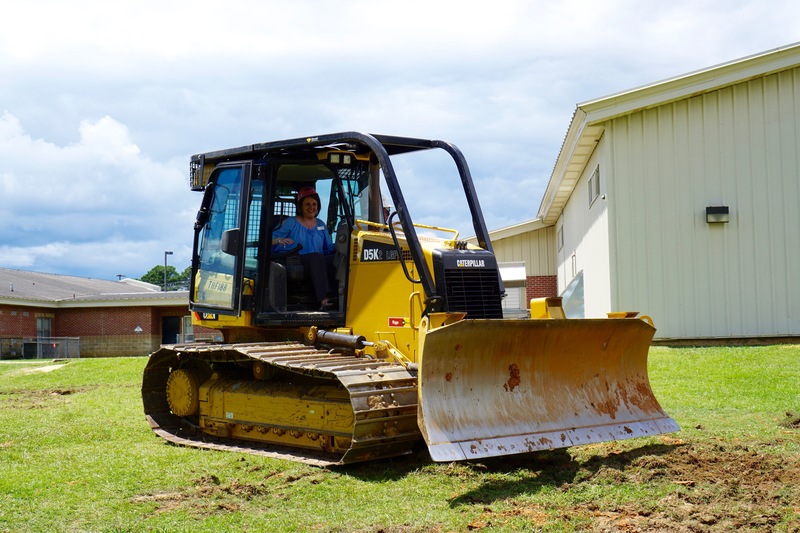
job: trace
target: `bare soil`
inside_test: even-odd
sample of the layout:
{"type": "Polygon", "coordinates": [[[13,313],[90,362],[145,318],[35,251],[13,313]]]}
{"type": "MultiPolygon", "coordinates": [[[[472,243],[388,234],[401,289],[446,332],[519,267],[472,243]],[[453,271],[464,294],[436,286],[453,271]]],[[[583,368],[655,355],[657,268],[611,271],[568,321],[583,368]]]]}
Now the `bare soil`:
{"type": "Polygon", "coordinates": [[[38,409],[51,407],[54,402],[67,403],[70,401],[69,396],[85,392],[91,388],[87,387],[80,387],[78,388],[38,389],[20,389],[8,392],[0,392],[0,397],[8,407],[16,409],[38,409]]]}
{"type": "Polygon", "coordinates": [[[665,495],[659,499],[621,504],[605,501],[593,501],[555,509],[533,505],[518,499],[511,501],[512,509],[496,513],[490,504],[479,519],[470,525],[471,531],[507,525],[511,517],[523,516],[529,519],[532,527],[539,528],[558,522],[571,525],[578,530],[609,532],[666,532],[779,531],[800,532],[800,456],[775,453],[773,444],[762,443],[755,445],[707,442],[690,444],[664,436],[665,446],[654,446],[592,458],[580,465],[566,466],[575,469],[573,480],[559,485],[561,491],[585,488],[590,485],[627,484],[661,486],[665,495]]]}
{"type": "MultiPolygon", "coordinates": [[[[731,531],[736,529],[770,531],[781,522],[783,516],[788,513],[800,514],[800,504],[795,491],[788,489],[800,486],[800,463],[796,457],[789,460],[771,453],[768,449],[753,449],[747,446],[708,446],[693,445],[679,447],[661,457],[643,456],[622,471],[623,479],[635,482],[648,482],[658,477],[675,484],[679,487],[658,502],[643,502],[606,510],[594,509],[591,504],[573,511],[593,514],[596,530],[605,531],[623,530],[628,531],[731,531]]],[[[800,531],[800,521],[794,521],[793,530],[800,531]]]]}
{"type": "MultiPolygon", "coordinates": [[[[624,451],[590,455],[585,461],[577,460],[564,450],[543,456],[533,469],[529,458],[493,463],[458,465],[435,474],[469,478],[476,475],[525,470],[529,481],[509,480],[489,488],[484,486],[452,499],[451,505],[480,506],[483,512],[466,526],[469,531],[519,529],[520,519],[532,530],[550,527],[603,532],[676,532],[779,531],[800,532],[800,457],[777,453],[774,444],[764,443],[753,445],[718,442],[686,443],[678,439],[662,436],[662,443],[624,451]],[[565,492],[587,490],[591,487],[623,484],[651,486],[649,493],[662,493],[662,498],[618,504],[609,498],[555,508],[531,503],[530,494],[547,487],[565,492]]],[[[270,498],[291,499],[293,483],[301,478],[274,472],[258,483],[222,482],[213,475],[196,479],[194,486],[181,492],[145,495],[137,498],[137,503],[152,502],[155,514],[182,508],[199,517],[239,510],[246,501],[270,498]]],[[[419,531],[419,526],[389,526],[365,531],[389,533],[419,531]]],[[[324,469],[301,476],[305,482],[321,482],[334,472],[324,469]]],[[[437,524],[431,524],[431,531],[447,531],[437,524]]],[[[787,437],[793,440],[797,433],[789,431],[787,437]]]]}

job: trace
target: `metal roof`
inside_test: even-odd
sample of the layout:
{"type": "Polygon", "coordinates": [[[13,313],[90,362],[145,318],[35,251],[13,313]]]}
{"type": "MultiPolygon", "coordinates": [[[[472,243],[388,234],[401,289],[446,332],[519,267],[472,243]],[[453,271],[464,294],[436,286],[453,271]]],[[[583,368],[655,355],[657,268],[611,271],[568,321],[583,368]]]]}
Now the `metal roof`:
{"type": "Polygon", "coordinates": [[[176,291],[162,292],[159,287],[137,280],[125,279],[118,281],[112,281],[56,274],[42,273],[0,268],[0,304],[48,307],[99,307],[122,306],[157,306],[188,305],[188,291],[176,291]]]}
{"type": "MultiPolygon", "coordinates": [[[[551,226],[553,224],[545,224],[539,219],[534,219],[517,223],[513,225],[497,229],[490,232],[491,239],[494,241],[515,236],[524,234],[551,226]]],[[[477,244],[477,238],[474,236],[468,236],[465,240],[473,244],[477,244]]]]}

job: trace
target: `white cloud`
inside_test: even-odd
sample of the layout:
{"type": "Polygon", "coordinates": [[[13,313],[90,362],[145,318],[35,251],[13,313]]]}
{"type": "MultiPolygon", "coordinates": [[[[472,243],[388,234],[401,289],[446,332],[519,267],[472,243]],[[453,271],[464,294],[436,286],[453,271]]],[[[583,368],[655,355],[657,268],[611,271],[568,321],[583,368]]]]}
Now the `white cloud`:
{"type": "MultiPolygon", "coordinates": [[[[130,139],[126,127],[109,117],[80,123],[80,141],[72,145],[60,146],[27,135],[13,115],[6,113],[0,119],[0,159],[8,169],[0,174],[0,214],[4,222],[0,229],[0,265],[41,269],[46,265],[59,271],[65,268],[82,268],[99,277],[110,277],[102,268],[133,270],[130,275],[137,277],[158,262],[158,250],[183,245],[191,240],[191,222],[195,199],[189,192],[185,175],[178,168],[148,160],[130,139]]],[[[178,259],[188,264],[188,252],[178,259]]]]}
{"type": "Polygon", "coordinates": [[[64,243],[54,242],[40,246],[26,247],[0,246],[0,266],[11,268],[28,268],[36,265],[38,261],[45,258],[51,262],[56,261],[65,255],[69,247],[64,243]]]}
{"type": "MultiPolygon", "coordinates": [[[[533,218],[576,104],[796,41],[800,4],[791,0],[677,0],[673,2],[500,0],[488,5],[453,0],[388,3],[360,0],[346,2],[243,0],[231,4],[217,0],[133,1],[84,0],[79,7],[56,0],[16,2],[4,15],[4,30],[0,35],[0,196],[0,264],[109,278],[121,272],[136,277],[163,260],[163,250],[176,250],[175,265],[188,264],[192,224],[199,196],[187,190],[187,166],[189,154],[255,142],[345,130],[446,139],[458,144],[468,159],[490,229],[533,218]]],[[[458,228],[464,236],[473,232],[462,207],[442,208],[442,200],[455,197],[451,166],[437,159],[416,164],[409,160],[401,162],[415,221],[458,228]]]]}

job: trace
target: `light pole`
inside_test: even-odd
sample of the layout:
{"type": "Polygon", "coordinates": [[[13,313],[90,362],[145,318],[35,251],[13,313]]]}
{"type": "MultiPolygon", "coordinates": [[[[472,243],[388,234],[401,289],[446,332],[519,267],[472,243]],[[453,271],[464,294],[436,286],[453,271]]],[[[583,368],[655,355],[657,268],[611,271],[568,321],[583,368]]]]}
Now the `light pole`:
{"type": "Polygon", "coordinates": [[[164,254],[164,285],[163,289],[165,293],[167,290],[167,257],[168,255],[172,255],[174,253],[171,251],[165,251],[164,254]]]}

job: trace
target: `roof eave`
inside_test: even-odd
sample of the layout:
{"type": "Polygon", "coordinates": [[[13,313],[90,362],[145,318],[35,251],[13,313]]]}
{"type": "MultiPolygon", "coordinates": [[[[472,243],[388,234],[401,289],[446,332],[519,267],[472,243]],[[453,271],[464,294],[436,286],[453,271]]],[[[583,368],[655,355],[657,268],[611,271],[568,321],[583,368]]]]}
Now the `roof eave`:
{"type": "Polygon", "coordinates": [[[51,300],[40,300],[29,298],[0,298],[0,305],[27,307],[54,308],[58,307],[57,303],[51,300]]]}
{"type": "Polygon", "coordinates": [[[537,218],[510,226],[491,231],[489,233],[490,237],[493,241],[512,237],[543,229],[550,226],[550,224],[545,224],[542,220],[537,218]]]}
{"type": "Polygon", "coordinates": [[[103,300],[81,299],[69,299],[57,301],[55,307],[62,308],[94,308],[125,307],[167,307],[184,306],[188,308],[189,302],[186,296],[181,298],[167,298],[157,299],[141,298],[119,299],[103,300]]]}
{"type": "MultiPolygon", "coordinates": [[[[538,218],[490,231],[489,232],[490,239],[494,241],[515,236],[524,234],[551,226],[547,224],[545,224],[538,218]]],[[[466,238],[465,240],[472,244],[477,244],[477,239],[474,235],[466,238]]]]}
{"type": "Polygon", "coordinates": [[[33,307],[53,309],[78,308],[138,307],[163,307],[188,306],[189,302],[187,291],[179,291],[175,296],[161,297],[145,297],[107,298],[82,297],[50,300],[39,300],[31,298],[0,298],[0,305],[24,307],[33,307]]]}
{"type": "Polygon", "coordinates": [[[603,123],[591,123],[591,118],[584,110],[578,107],[574,114],[558,157],[541,202],[537,217],[546,225],[553,225],[572,193],[584,169],[595,149],[605,129],[603,123]]]}
{"type": "Polygon", "coordinates": [[[631,89],[578,104],[578,108],[587,113],[590,123],[596,123],[686,98],[713,91],[797,66],[800,55],[800,42],[773,49],[756,54],[631,89]]]}

